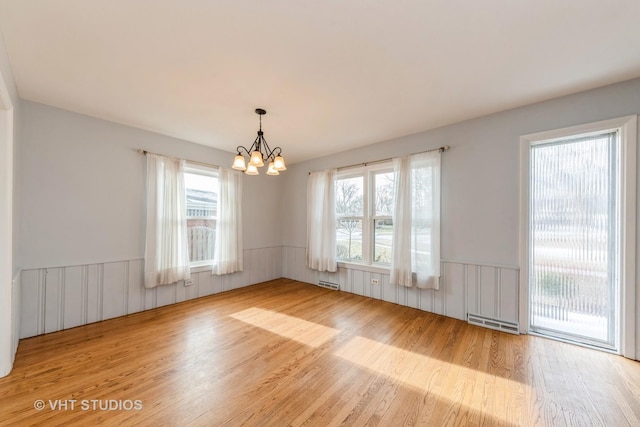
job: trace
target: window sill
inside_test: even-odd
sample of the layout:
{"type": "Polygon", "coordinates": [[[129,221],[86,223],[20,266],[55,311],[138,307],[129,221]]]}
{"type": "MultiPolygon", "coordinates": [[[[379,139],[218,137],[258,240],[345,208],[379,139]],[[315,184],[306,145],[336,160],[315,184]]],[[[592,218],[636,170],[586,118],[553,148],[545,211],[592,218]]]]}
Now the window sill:
{"type": "Polygon", "coordinates": [[[382,274],[390,274],[390,267],[386,267],[369,265],[356,263],[342,262],[338,262],[338,267],[341,268],[357,270],[370,272],[382,274]]]}
{"type": "Polygon", "coordinates": [[[210,265],[205,265],[203,266],[196,266],[190,267],[190,272],[193,273],[198,273],[207,271],[211,272],[212,270],[212,266],[210,265]]]}

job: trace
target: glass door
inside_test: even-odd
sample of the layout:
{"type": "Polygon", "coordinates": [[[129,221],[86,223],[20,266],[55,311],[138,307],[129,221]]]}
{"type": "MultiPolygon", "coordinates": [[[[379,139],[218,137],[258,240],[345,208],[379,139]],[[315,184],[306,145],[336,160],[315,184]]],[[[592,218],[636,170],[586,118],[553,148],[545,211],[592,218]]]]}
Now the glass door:
{"type": "Polygon", "coordinates": [[[588,134],[535,143],[530,147],[530,196],[529,233],[530,237],[529,294],[530,331],[581,343],[615,350],[617,345],[617,323],[619,307],[620,177],[619,132],[615,130],[593,134],[588,134]]]}

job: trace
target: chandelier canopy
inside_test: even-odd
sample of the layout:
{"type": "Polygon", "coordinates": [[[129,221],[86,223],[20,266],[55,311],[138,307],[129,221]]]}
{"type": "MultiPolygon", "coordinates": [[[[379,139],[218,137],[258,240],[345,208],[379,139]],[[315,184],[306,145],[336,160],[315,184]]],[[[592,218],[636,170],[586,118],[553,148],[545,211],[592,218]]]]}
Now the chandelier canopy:
{"type": "Polygon", "coordinates": [[[249,175],[259,175],[258,168],[263,166],[268,162],[267,175],[279,175],[279,172],[286,170],[285,162],[281,154],[282,150],[279,146],[271,150],[265,139],[261,126],[261,117],[266,114],[266,110],[258,107],[254,112],[259,115],[260,120],[259,129],[255,140],[249,149],[242,146],[237,147],[237,154],[234,159],[232,167],[234,169],[242,171],[249,175]],[[247,165],[243,152],[245,153],[249,160],[247,165]]]}

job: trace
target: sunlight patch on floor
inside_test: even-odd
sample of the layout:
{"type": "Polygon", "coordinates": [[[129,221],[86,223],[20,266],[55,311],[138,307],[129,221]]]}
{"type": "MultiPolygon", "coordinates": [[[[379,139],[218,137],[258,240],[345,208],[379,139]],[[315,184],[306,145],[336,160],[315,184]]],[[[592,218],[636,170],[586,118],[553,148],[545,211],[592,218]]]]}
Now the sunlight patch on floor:
{"type": "Polygon", "coordinates": [[[273,311],[254,307],[229,315],[233,318],[276,334],[315,348],[320,346],[334,337],[340,332],[339,330],[273,311]]]}
{"type": "Polygon", "coordinates": [[[507,402],[515,396],[523,397],[529,387],[517,381],[465,367],[358,336],[352,339],[333,354],[338,357],[389,378],[394,381],[429,394],[433,393],[442,399],[468,407],[481,413],[485,413],[504,421],[507,402]],[[469,393],[456,395],[457,390],[473,390],[473,396],[469,393]],[[474,383],[475,387],[464,387],[460,385],[474,383]]]}

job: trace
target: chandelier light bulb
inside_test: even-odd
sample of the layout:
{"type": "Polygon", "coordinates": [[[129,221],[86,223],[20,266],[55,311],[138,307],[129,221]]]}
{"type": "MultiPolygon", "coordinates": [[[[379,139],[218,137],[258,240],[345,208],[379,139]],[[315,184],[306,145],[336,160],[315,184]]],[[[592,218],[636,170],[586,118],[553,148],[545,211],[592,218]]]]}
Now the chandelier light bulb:
{"type": "Polygon", "coordinates": [[[245,160],[244,156],[243,156],[239,154],[235,156],[232,168],[236,170],[245,171],[246,171],[246,167],[245,160]]]}
{"type": "Polygon", "coordinates": [[[253,151],[251,154],[251,158],[249,163],[254,165],[258,167],[260,167],[264,166],[263,157],[261,152],[259,151],[253,151]]]}
{"type": "Polygon", "coordinates": [[[274,168],[278,171],[282,171],[286,170],[286,167],[284,159],[282,156],[278,155],[279,156],[276,156],[273,163],[274,163],[274,168]]]}
{"type": "Polygon", "coordinates": [[[270,175],[279,175],[279,171],[275,168],[274,163],[275,162],[270,162],[268,167],[267,174],[270,175]]]}

